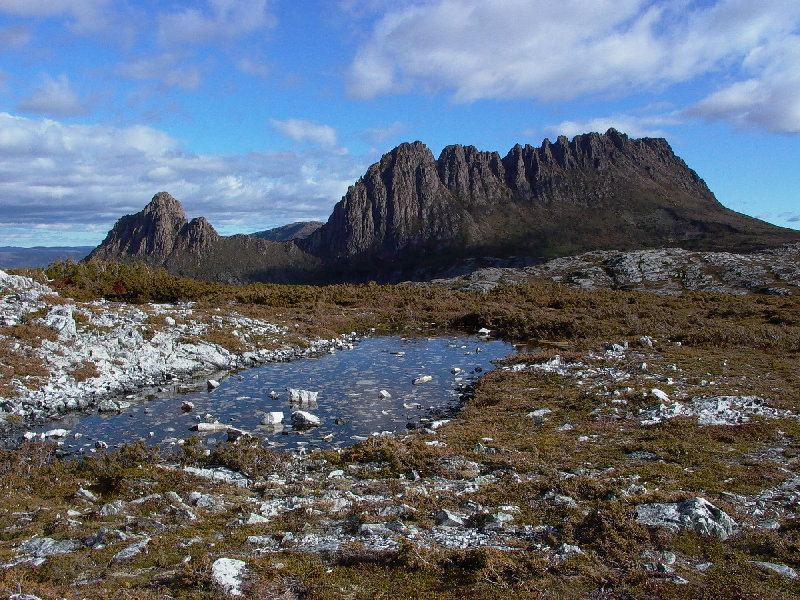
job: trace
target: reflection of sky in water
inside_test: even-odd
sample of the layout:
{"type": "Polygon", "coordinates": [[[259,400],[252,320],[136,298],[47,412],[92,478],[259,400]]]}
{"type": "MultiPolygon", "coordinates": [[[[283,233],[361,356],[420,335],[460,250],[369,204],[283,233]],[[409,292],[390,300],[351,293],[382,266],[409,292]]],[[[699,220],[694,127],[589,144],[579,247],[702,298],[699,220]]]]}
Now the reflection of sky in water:
{"type": "MultiPolygon", "coordinates": [[[[268,439],[273,446],[286,448],[347,446],[376,432],[390,431],[400,435],[406,431],[406,424],[458,406],[460,385],[472,383],[483,371],[493,368],[491,361],[513,352],[513,346],[504,342],[483,340],[473,337],[447,337],[425,338],[374,337],[362,340],[353,350],[285,363],[273,363],[228,377],[214,392],[201,391],[135,404],[121,414],[110,416],[72,416],[62,425],[72,431],[63,444],[66,451],[93,448],[95,440],[102,440],[111,445],[145,439],[152,443],[171,442],[194,434],[189,428],[207,414],[219,421],[268,439]],[[316,408],[302,408],[320,417],[322,425],[303,432],[292,430],[291,410],[286,387],[319,391],[316,408]],[[283,411],[284,429],[261,424],[262,417],[269,411],[283,411]],[[430,375],[433,379],[419,386],[411,382],[420,375],[430,375]],[[188,413],[181,410],[182,401],[191,401],[196,408],[188,413]],[[389,391],[391,398],[382,399],[381,390],[389,391]],[[456,375],[451,372],[455,367],[464,371],[456,375]],[[278,398],[270,398],[270,391],[278,392],[278,398]],[[73,440],[75,433],[83,436],[73,440]]],[[[226,438],[225,434],[198,434],[209,447],[226,438]]]]}

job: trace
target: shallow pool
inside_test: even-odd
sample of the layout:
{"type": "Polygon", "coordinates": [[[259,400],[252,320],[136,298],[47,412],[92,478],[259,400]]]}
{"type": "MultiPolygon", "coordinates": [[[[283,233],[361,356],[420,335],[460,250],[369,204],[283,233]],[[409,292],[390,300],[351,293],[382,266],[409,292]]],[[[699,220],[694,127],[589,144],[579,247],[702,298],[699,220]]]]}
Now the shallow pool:
{"type": "Polygon", "coordinates": [[[99,440],[111,446],[142,440],[167,446],[192,435],[197,435],[210,447],[228,436],[225,432],[199,433],[192,430],[200,422],[217,422],[244,430],[265,439],[271,446],[288,449],[345,446],[383,432],[399,434],[440,417],[458,407],[463,390],[484,372],[493,368],[492,361],[512,353],[515,347],[505,342],[464,336],[429,338],[374,337],[362,339],[354,349],[288,363],[273,363],[227,377],[213,392],[205,390],[137,403],[118,415],[71,415],[57,426],[69,429],[62,448],[69,453],[93,451],[99,440]],[[299,408],[320,418],[320,426],[304,429],[291,427],[291,413],[299,408]],[[301,406],[291,403],[287,387],[317,392],[316,404],[301,406]],[[262,425],[265,413],[282,411],[284,419],[280,425],[262,425]],[[194,406],[188,412],[181,407],[186,401],[194,406]],[[413,383],[421,378],[430,380],[413,383]]]}

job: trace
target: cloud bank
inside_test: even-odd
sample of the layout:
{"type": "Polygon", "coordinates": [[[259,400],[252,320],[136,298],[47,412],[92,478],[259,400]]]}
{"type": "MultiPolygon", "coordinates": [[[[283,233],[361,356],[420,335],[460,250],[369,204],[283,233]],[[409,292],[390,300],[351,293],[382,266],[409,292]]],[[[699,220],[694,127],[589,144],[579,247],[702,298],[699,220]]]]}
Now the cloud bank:
{"type": "Polygon", "coordinates": [[[556,4],[547,0],[436,0],[392,10],[380,19],[354,57],[346,75],[350,96],[364,100],[393,94],[414,93],[449,93],[454,102],[527,98],[550,104],[582,98],[618,98],[708,78],[718,85],[686,110],[685,115],[715,120],[728,120],[741,127],[762,127],[780,133],[800,132],[800,4],[792,0],[723,0],[714,3],[668,2],[637,0],[564,0],[556,4]]]}
{"type": "Polygon", "coordinates": [[[146,126],[116,127],[73,125],[49,119],[38,120],[0,113],[0,196],[4,199],[0,227],[7,228],[4,245],[25,245],[26,227],[32,241],[41,235],[40,227],[47,222],[49,230],[87,234],[85,244],[97,244],[120,216],[140,211],[155,193],[165,190],[183,202],[188,216],[206,216],[223,235],[237,230],[256,231],[300,219],[325,220],[336,202],[365,167],[354,158],[335,151],[277,152],[242,155],[194,154],[181,151],[177,141],[162,131],[146,126]]]}

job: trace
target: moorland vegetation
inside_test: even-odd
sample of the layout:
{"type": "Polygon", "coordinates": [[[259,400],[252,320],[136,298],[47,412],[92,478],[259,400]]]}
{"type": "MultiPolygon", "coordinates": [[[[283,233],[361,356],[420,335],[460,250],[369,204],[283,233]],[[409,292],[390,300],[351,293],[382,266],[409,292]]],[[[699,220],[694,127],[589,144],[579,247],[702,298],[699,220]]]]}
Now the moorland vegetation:
{"type": "MultiPolygon", "coordinates": [[[[800,567],[800,371],[800,300],[795,296],[686,294],[672,295],[614,290],[586,291],[544,281],[498,287],[485,293],[460,291],[426,284],[299,286],[257,284],[239,287],[182,278],[141,265],[67,262],[21,272],[51,286],[66,303],[99,299],[140,304],[188,302],[295,326],[309,339],[358,330],[420,335],[484,329],[526,347],[479,381],[452,422],[436,431],[411,431],[407,437],[363,442],[342,451],[315,452],[305,457],[286,457],[248,436],[204,453],[191,438],[173,455],[139,444],[77,460],[59,460],[52,444],[30,444],[0,453],[0,564],[0,589],[47,598],[216,598],[221,593],[211,567],[222,556],[246,561],[245,596],[255,598],[395,598],[780,599],[800,596],[795,570],[800,567]],[[397,530],[434,530],[440,509],[464,514],[465,525],[452,531],[483,530],[501,512],[505,546],[456,549],[418,543],[409,535],[391,549],[371,547],[368,536],[335,551],[298,551],[290,540],[340,527],[358,532],[386,522],[385,503],[404,506],[397,530]],[[728,539],[687,529],[651,526],[634,518],[638,506],[682,501],[701,496],[736,521],[728,539]],[[705,423],[689,411],[667,415],[658,405],[691,407],[698,399],[755,397],[768,411],[741,414],[739,421],[705,423]],[[38,562],[18,562],[27,539],[105,539],[103,545],[83,543],[38,562]],[[226,466],[247,476],[249,488],[209,481],[181,468],[226,466]],[[313,498],[270,519],[242,520],[258,504],[292,497],[313,498]],[[193,507],[189,513],[171,494],[185,500],[198,491],[216,497],[215,508],[193,507]],[[117,560],[119,550],[147,535],[147,551],[117,560]],[[358,493],[359,502],[338,506],[330,500],[348,489],[358,493]],[[253,538],[277,540],[275,550],[259,551],[253,538]],[[663,417],[645,425],[643,414],[663,417]],[[104,508],[126,505],[124,512],[104,508]]],[[[0,332],[2,345],[13,345],[16,335],[38,335],[24,327],[0,332]]],[[[14,365],[3,365],[2,377],[12,378],[14,365]]],[[[19,368],[35,369],[31,359],[19,368]]]]}

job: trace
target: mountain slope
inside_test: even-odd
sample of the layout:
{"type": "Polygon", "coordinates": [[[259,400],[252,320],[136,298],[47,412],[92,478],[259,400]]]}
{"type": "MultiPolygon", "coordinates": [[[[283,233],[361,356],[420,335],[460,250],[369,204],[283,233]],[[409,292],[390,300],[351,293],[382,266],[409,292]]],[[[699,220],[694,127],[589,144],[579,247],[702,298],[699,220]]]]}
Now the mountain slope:
{"type": "Polygon", "coordinates": [[[316,221],[310,221],[306,222],[297,222],[264,231],[255,232],[250,234],[251,236],[270,241],[287,241],[306,238],[323,225],[324,223],[316,221]]]}

